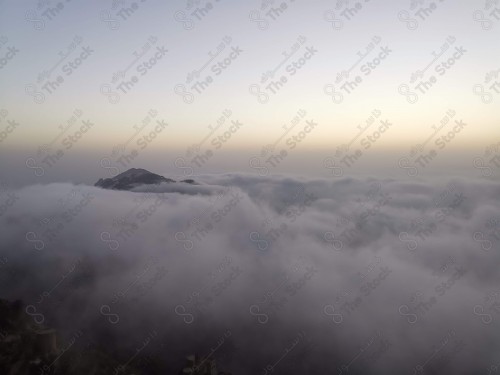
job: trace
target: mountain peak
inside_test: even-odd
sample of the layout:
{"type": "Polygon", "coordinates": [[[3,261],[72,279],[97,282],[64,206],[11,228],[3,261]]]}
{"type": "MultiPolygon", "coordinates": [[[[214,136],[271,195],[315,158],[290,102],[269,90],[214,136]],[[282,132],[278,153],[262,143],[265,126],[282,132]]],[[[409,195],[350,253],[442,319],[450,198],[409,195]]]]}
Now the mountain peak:
{"type": "Polygon", "coordinates": [[[120,190],[130,190],[135,187],[142,185],[166,183],[172,183],[176,181],[166,178],[162,176],[140,168],[131,168],[126,171],[112,178],[100,179],[94,186],[100,187],[105,189],[120,190]]]}
{"type": "Polygon", "coordinates": [[[114,177],[115,178],[121,178],[135,176],[150,174],[155,174],[151,172],[144,169],[138,168],[131,168],[126,171],[114,177]]]}

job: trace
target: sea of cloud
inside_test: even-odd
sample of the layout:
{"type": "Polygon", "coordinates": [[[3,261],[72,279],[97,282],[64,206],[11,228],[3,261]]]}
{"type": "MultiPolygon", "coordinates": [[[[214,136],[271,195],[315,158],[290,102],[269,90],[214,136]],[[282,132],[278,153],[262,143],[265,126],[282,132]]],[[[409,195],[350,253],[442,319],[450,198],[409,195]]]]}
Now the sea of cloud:
{"type": "Polygon", "coordinates": [[[354,373],[365,374],[412,373],[466,374],[487,372],[488,367],[500,364],[500,184],[484,180],[403,181],[391,179],[306,179],[295,177],[262,177],[246,174],[207,175],[200,185],[168,184],[136,188],[134,192],[105,190],[85,185],[60,184],[38,185],[0,192],[0,297],[24,300],[26,311],[40,325],[57,327],[64,334],[79,330],[119,362],[142,366],[141,358],[147,355],[165,363],[166,368],[179,368],[186,354],[195,353],[236,374],[270,374],[354,373]],[[155,336],[142,350],[137,349],[152,330],[155,336]]]}

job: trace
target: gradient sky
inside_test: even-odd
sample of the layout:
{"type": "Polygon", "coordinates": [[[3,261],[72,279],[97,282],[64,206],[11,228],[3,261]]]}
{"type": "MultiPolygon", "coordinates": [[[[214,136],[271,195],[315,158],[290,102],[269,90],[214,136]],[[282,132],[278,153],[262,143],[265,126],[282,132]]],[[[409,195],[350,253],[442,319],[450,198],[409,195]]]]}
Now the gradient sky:
{"type": "MultiPolygon", "coordinates": [[[[122,8],[134,8],[132,1],[64,1],[59,13],[50,10],[58,7],[56,1],[0,1],[0,58],[5,58],[12,47],[19,50],[11,59],[0,60],[0,133],[13,120],[20,124],[0,142],[0,172],[8,184],[62,180],[89,182],[108,173],[100,166],[115,146],[125,143],[152,108],[169,125],[129,166],[141,166],[172,175],[185,173],[173,163],[181,156],[196,173],[258,170],[249,166],[249,161],[260,154],[262,147],[277,142],[299,110],[307,113],[289,135],[299,131],[309,119],[319,124],[278,167],[269,167],[271,173],[292,173],[328,176],[332,170],[324,167],[325,158],[335,158],[335,150],[353,139],[374,109],[382,112],[377,121],[388,120],[392,125],[354,166],[345,168],[344,174],[363,172],[404,175],[405,170],[397,167],[399,159],[409,153],[410,149],[428,138],[449,109],[456,111],[455,120],[462,120],[468,125],[438,155],[432,166],[439,174],[469,174],[481,177],[480,169],[472,167],[474,158],[483,156],[486,147],[500,140],[499,111],[500,94],[486,87],[485,75],[500,70],[500,22],[490,15],[483,1],[442,1],[423,21],[416,13],[419,7],[431,7],[430,2],[425,0],[412,11],[409,1],[363,1],[359,11],[348,19],[346,7],[355,8],[356,1],[324,1],[286,0],[287,7],[280,16],[266,15],[270,7],[279,8],[280,0],[268,6],[265,1],[201,1],[188,11],[189,1],[168,2],[153,0],[138,1],[129,17],[122,8]],[[53,151],[61,147],[60,126],[68,120],[77,108],[84,113],[78,121],[89,120],[95,125],[54,167],[44,168],[43,176],[34,176],[34,165],[43,166],[42,157],[36,154],[38,148],[55,140],[53,151]],[[243,125],[206,164],[198,168],[186,155],[186,149],[207,137],[224,110],[231,110],[230,120],[239,120],[243,125]],[[263,73],[278,67],[299,37],[304,37],[295,54],[276,71],[274,81],[285,75],[289,81],[277,94],[268,91],[269,101],[262,105],[250,91],[251,85],[258,84],[266,91],[260,80],[263,73]],[[324,91],[333,85],[342,93],[341,84],[335,83],[337,75],[357,63],[360,55],[374,39],[374,49],[352,70],[349,81],[359,75],[363,80],[351,94],[344,91],[342,101],[336,104],[324,91]],[[213,75],[213,83],[200,95],[185,82],[188,73],[203,66],[225,38],[224,48],[200,75],[213,75]],[[433,74],[438,80],[426,94],[418,93],[410,80],[411,74],[429,65],[449,37],[449,48],[432,63],[423,77],[428,81],[433,74]],[[128,68],[123,80],[138,76],[138,83],[126,94],[119,92],[118,83],[111,82],[113,74],[128,68]],[[168,52],[142,77],[136,67],[154,55],[153,49],[163,46],[168,52]],[[232,46],[242,51],[220,75],[210,72],[211,66],[230,54],[232,46]],[[382,46],[391,51],[368,76],[359,70],[362,66],[377,57],[382,46]],[[465,52],[443,76],[436,73],[436,65],[448,60],[461,46],[465,52]],[[318,51],[292,76],[286,66],[304,55],[308,47],[318,51]],[[83,46],[93,51],[70,76],[62,68],[81,54],[83,46]],[[419,94],[418,102],[411,104],[397,90],[403,83],[419,94]],[[181,83],[194,95],[194,103],[187,103],[173,90],[181,83]],[[50,94],[40,86],[63,75],[64,81],[56,91],[50,94]],[[472,90],[477,83],[484,86],[492,102],[486,105],[472,90]],[[82,41],[63,62],[57,64],[76,36],[82,41]],[[101,91],[110,89],[120,94],[119,101],[113,105],[101,91]],[[151,49],[136,61],[135,56],[148,41],[154,41],[151,49]],[[204,17],[193,13],[197,6],[211,8],[204,17]],[[44,93],[43,103],[35,103],[33,89],[44,93]],[[37,82],[39,74],[51,68],[52,76],[37,82]],[[474,21],[478,10],[490,21],[474,21]],[[419,24],[402,22],[408,15],[419,24]],[[36,161],[31,168],[25,166],[30,157],[36,161]]],[[[211,148],[210,140],[228,129],[226,122],[202,146],[202,151],[211,148]]],[[[284,137],[275,150],[287,149],[284,137]]],[[[498,176],[500,170],[491,164],[493,176],[498,176]]],[[[359,147],[360,136],[352,145],[351,151],[359,147]]],[[[377,129],[378,124],[370,128],[365,135],[377,129]]],[[[118,167],[115,157],[110,164],[118,167]]],[[[66,134],[76,131],[76,124],[66,134]]]]}

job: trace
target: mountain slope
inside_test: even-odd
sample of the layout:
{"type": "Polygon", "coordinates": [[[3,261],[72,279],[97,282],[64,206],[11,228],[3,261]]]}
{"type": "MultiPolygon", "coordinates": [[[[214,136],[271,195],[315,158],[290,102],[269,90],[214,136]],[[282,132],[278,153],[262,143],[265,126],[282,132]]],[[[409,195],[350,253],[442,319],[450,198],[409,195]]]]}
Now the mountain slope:
{"type": "Polygon", "coordinates": [[[174,183],[175,181],[153,173],[143,169],[132,168],[112,178],[101,179],[93,186],[114,190],[130,190],[135,187],[143,185],[166,183],[174,183]]]}

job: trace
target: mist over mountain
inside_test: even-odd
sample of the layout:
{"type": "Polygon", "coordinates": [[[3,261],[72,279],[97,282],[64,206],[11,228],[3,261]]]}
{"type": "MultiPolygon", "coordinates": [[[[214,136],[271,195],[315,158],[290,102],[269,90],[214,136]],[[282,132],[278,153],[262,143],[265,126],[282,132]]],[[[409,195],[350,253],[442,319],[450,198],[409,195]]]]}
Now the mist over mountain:
{"type": "MultiPolygon", "coordinates": [[[[137,187],[139,188],[145,185],[156,185],[164,183],[175,183],[176,181],[150,172],[144,169],[132,168],[124,172],[123,172],[112,178],[100,179],[96,182],[94,186],[113,190],[132,190],[137,187]]],[[[191,179],[181,181],[181,182],[196,185],[195,181],[191,179]]]]}
{"type": "Polygon", "coordinates": [[[140,0],[0,1],[0,375],[497,375],[500,371],[500,169],[500,0],[378,0],[263,0],[241,1],[197,0],[167,1],[140,0]]]}
{"type": "MultiPolygon", "coordinates": [[[[172,183],[148,184],[134,188],[134,192],[111,190],[82,185],[60,184],[38,185],[3,193],[18,198],[0,217],[2,271],[1,295],[10,300],[21,299],[29,319],[62,332],[59,345],[67,345],[75,331],[84,333],[76,342],[93,343],[116,364],[149,375],[183,368],[187,354],[216,360],[218,367],[235,374],[276,373],[300,374],[350,371],[375,374],[408,373],[422,366],[430,373],[471,374],[498,360],[499,347],[495,340],[499,325],[495,306],[499,303],[499,236],[494,223],[498,221],[500,187],[495,182],[458,179],[437,184],[433,182],[344,178],[335,180],[231,174],[207,177],[200,186],[182,184],[186,189],[174,192],[172,183]]],[[[43,357],[38,366],[49,365],[43,357]]]]}

